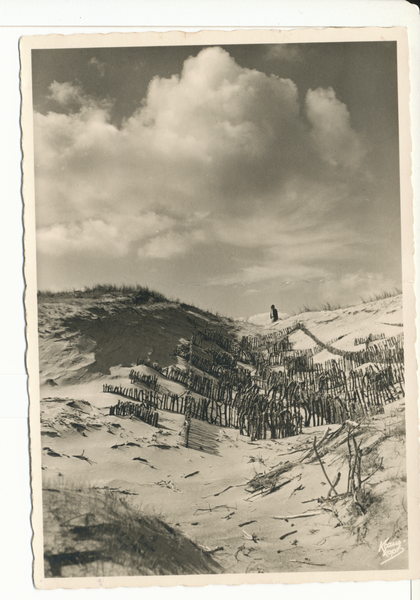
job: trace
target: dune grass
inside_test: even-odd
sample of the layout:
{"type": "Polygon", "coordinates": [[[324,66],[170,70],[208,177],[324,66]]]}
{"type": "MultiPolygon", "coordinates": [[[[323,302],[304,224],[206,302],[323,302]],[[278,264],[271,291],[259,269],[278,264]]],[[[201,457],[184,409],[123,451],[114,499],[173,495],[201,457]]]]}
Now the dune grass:
{"type": "Polygon", "coordinates": [[[127,495],[107,489],[61,483],[52,485],[45,485],[43,492],[44,522],[44,564],[46,577],[66,577],[150,575],[216,573],[221,571],[220,566],[206,553],[179,531],[171,527],[158,517],[133,504],[127,495]]]}
{"type": "MultiPolygon", "coordinates": [[[[305,304],[296,311],[293,315],[294,316],[304,313],[313,312],[329,311],[333,311],[351,307],[356,305],[342,305],[338,303],[331,303],[327,301],[323,303],[315,306],[310,306],[305,304]]],[[[364,304],[377,301],[395,297],[402,294],[401,290],[395,287],[393,291],[385,291],[379,292],[373,295],[368,297],[364,297],[360,296],[361,303],[364,304]]]]}
{"type": "Polygon", "coordinates": [[[303,313],[317,312],[326,311],[333,311],[345,308],[339,304],[333,304],[329,302],[324,303],[316,306],[310,306],[305,304],[301,307],[298,308],[296,312],[294,312],[292,316],[296,316],[303,313]]]}
{"type": "Polygon", "coordinates": [[[367,303],[381,300],[394,297],[402,294],[402,290],[401,290],[396,287],[395,287],[393,291],[384,291],[371,295],[373,296],[366,297],[366,298],[361,296],[360,298],[363,304],[367,304],[367,303]]]}
{"type": "Polygon", "coordinates": [[[211,310],[204,309],[192,303],[186,303],[177,298],[168,298],[163,294],[155,290],[151,290],[148,286],[143,286],[139,284],[128,285],[104,284],[98,284],[91,287],[86,286],[80,289],[73,288],[60,291],[38,290],[38,301],[42,301],[66,299],[67,297],[80,298],[98,299],[104,296],[127,296],[132,297],[133,302],[139,305],[150,303],[168,302],[177,304],[185,310],[197,310],[210,317],[218,319],[224,319],[232,323],[234,322],[234,318],[220,314],[217,310],[209,309],[211,310]]]}
{"type": "Polygon", "coordinates": [[[342,308],[344,308],[339,304],[333,304],[329,302],[326,302],[322,304],[314,307],[311,307],[307,305],[303,305],[303,307],[299,307],[297,314],[308,312],[332,311],[338,310],[342,308]]]}
{"type": "Polygon", "coordinates": [[[138,297],[142,303],[152,300],[156,302],[165,302],[169,300],[164,295],[159,292],[152,290],[147,286],[142,286],[138,284],[130,285],[102,284],[98,284],[91,287],[86,286],[80,289],[69,289],[55,292],[47,290],[38,290],[38,299],[56,298],[72,296],[76,298],[99,298],[106,295],[117,296],[122,296],[132,295],[138,297]]]}

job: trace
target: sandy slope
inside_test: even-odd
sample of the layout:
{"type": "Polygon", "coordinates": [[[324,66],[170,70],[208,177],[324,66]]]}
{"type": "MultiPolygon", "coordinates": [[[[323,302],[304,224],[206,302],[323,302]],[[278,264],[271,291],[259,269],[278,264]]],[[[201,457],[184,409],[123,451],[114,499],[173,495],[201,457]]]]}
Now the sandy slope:
{"type": "MultiPolygon", "coordinates": [[[[366,452],[363,463],[368,499],[364,513],[348,498],[319,502],[326,498],[329,488],[316,457],[306,456],[315,436],[320,440],[328,427],[307,428],[300,436],[279,440],[252,441],[235,430],[206,425],[206,435],[213,440],[214,453],[184,448],[180,435],[183,419],[181,415],[160,411],[158,430],[134,418],[109,416],[109,406],[116,403],[118,397],[102,393],[102,382],[127,383],[128,371],[137,358],[151,351],[161,365],[175,363],[171,350],[181,337],[188,338],[200,320],[200,328],[206,319],[232,335],[259,331],[264,334],[275,328],[281,329],[296,321],[296,317],[259,330],[246,323],[234,323],[201,313],[183,310],[173,304],[136,308],[122,299],[119,304],[91,301],[77,305],[53,303],[40,307],[40,324],[43,472],[46,487],[51,488],[63,482],[79,482],[127,494],[144,512],[156,514],[199,545],[208,549],[226,572],[281,572],[402,568],[406,566],[406,553],[381,566],[382,557],[378,550],[380,542],[393,535],[406,541],[404,399],[387,406],[385,413],[359,425],[357,436],[366,452]],[[257,475],[286,464],[293,466],[278,478],[284,485],[272,493],[253,497],[248,483],[257,475]],[[312,515],[293,517],[309,511],[312,515]]],[[[354,350],[354,338],[372,333],[384,333],[387,337],[401,331],[402,313],[401,296],[338,311],[301,314],[298,319],[324,342],[341,337],[334,344],[338,348],[354,350]]],[[[325,442],[325,466],[332,479],[340,471],[342,476],[337,488],[339,495],[347,490],[347,432],[343,429],[339,437],[325,442]]],[[[298,330],[292,337],[296,348],[311,348],[314,341],[298,330]]],[[[329,431],[330,436],[341,427],[334,424],[329,431]]],[[[165,382],[175,391],[179,384],[165,382]]]]}
{"type": "MultiPolygon", "coordinates": [[[[296,316],[287,318],[265,328],[267,331],[286,328],[297,321],[307,326],[310,331],[322,341],[326,343],[334,339],[333,346],[341,350],[354,351],[360,350],[361,346],[354,346],[354,338],[361,338],[373,334],[384,334],[386,338],[394,336],[403,332],[402,296],[396,296],[391,298],[370,302],[360,305],[332,311],[306,312],[296,316]]],[[[307,336],[303,336],[297,331],[291,341],[296,341],[295,349],[311,347],[314,343],[309,341],[307,336]]]]}
{"type": "MultiPolygon", "coordinates": [[[[228,572],[260,571],[269,572],[303,570],[359,570],[380,568],[379,544],[396,528],[401,529],[400,538],[406,539],[404,504],[405,458],[403,440],[384,436],[393,424],[403,420],[403,404],[394,404],[388,415],[377,417],[370,432],[364,431],[365,446],[383,437],[379,454],[386,460],[386,469],[378,471],[370,481],[369,487],[380,505],[380,520],[376,523],[348,510],[346,502],[326,504],[327,508],[310,517],[275,521],[273,516],[287,516],[318,509],[318,498],[326,496],[328,487],[317,461],[299,462],[305,452],[297,448],[310,449],[314,434],[321,440],[326,427],[305,430],[301,436],[289,439],[252,442],[235,431],[213,427],[218,456],[184,448],[179,435],[183,418],[170,412],[162,416],[158,431],[135,419],[106,416],[106,407],[85,412],[85,407],[69,410],[67,401],[45,400],[50,422],[58,435],[51,437],[50,429],[43,429],[44,476],[47,487],[57,485],[60,479],[133,494],[130,498],[146,512],[159,515],[170,525],[179,529],[198,544],[213,549],[223,547],[215,555],[228,572]],[[246,491],[247,484],[255,475],[287,462],[296,462],[292,470],[282,477],[287,483],[283,488],[265,497],[252,498],[252,494],[246,491]]],[[[346,472],[345,445],[327,456],[326,466],[332,478],[340,468],[346,472]]],[[[387,566],[394,569],[405,564],[403,556],[387,566]]],[[[345,492],[346,481],[344,475],[336,491],[345,492]]],[[[368,465],[366,473],[374,472],[374,466],[368,465]]],[[[103,405],[103,398],[98,396],[98,405],[103,405]]]]}
{"type": "Polygon", "coordinates": [[[69,298],[56,300],[49,298],[39,304],[38,319],[41,384],[51,379],[56,383],[83,381],[110,373],[111,368],[119,365],[128,367],[136,363],[137,358],[149,356],[152,362],[156,361],[163,367],[174,363],[173,350],[182,338],[189,339],[194,331],[205,326],[227,329],[234,335],[237,330],[249,334],[259,329],[245,322],[241,324],[175,303],[167,302],[152,303],[141,306],[134,305],[132,298],[123,296],[112,298],[103,297],[99,299],[81,298],[73,299],[70,294],[69,298]]]}

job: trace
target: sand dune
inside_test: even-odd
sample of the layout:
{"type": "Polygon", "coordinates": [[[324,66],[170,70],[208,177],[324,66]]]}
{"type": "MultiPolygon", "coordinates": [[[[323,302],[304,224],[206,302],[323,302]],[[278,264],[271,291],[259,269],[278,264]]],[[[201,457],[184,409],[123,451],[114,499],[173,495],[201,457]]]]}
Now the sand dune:
{"type": "MultiPolygon", "coordinates": [[[[402,300],[400,296],[344,309],[301,314],[266,327],[220,318],[172,303],[159,303],[148,306],[133,306],[128,297],[112,302],[97,300],[75,303],[70,297],[65,301],[39,304],[41,379],[41,409],[44,487],[46,576],[65,576],[184,573],[305,572],[406,568],[406,553],[383,565],[378,546],[391,532],[404,542],[407,538],[404,396],[400,393],[380,414],[353,423],[304,427],[301,434],[289,438],[252,440],[237,430],[192,420],[190,448],[186,448],[181,434],[185,416],[160,409],[158,428],[132,417],[110,416],[109,409],[119,398],[101,391],[104,382],[129,386],[128,373],[133,366],[142,374],[155,374],[161,387],[180,395],[187,387],[172,381],[147,364],[135,367],[139,356],[163,367],[186,361],[173,355],[173,347],[206,326],[222,332],[228,339],[237,340],[243,335],[260,336],[289,326],[298,320],[323,342],[341,350],[362,350],[364,345],[355,346],[355,339],[371,334],[383,334],[387,340],[402,330],[402,300]],[[145,536],[137,551],[148,558],[139,563],[127,559],[131,551],[116,548],[110,555],[101,554],[93,541],[100,523],[111,523],[105,513],[92,524],[84,544],[80,545],[81,530],[60,528],[72,496],[77,499],[76,517],[82,514],[87,495],[95,506],[108,493],[127,502],[131,511],[139,511],[153,529],[157,562],[149,562],[151,541],[145,536]],[[362,467],[366,481],[359,499],[347,494],[349,465],[348,444],[350,431],[363,450],[362,467]],[[167,526],[180,537],[175,542],[189,545],[182,558],[174,562],[175,545],[163,552],[167,526]],[[316,435],[324,465],[332,480],[341,473],[333,495],[312,447],[316,435]],[[72,562],[68,555],[85,552],[72,562]]],[[[301,329],[289,335],[295,350],[313,348],[317,343],[301,329]]],[[[320,362],[335,356],[324,349],[313,358],[320,362]]],[[[137,384],[138,390],[149,390],[146,384],[137,384]]]]}

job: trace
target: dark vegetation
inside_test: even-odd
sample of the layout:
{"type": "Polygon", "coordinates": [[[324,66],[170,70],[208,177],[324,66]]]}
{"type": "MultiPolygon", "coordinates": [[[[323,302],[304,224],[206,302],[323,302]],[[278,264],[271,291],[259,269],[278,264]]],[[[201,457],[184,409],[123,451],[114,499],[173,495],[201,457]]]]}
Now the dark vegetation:
{"type": "Polygon", "coordinates": [[[121,296],[133,296],[134,301],[138,297],[138,304],[150,302],[168,302],[169,300],[161,293],[150,289],[146,286],[136,285],[98,284],[92,287],[85,287],[82,289],[73,289],[54,292],[46,290],[38,290],[38,299],[43,300],[56,298],[63,299],[70,296],[74,298],[88,298],[97,299],[103,296],[108,295],[116,297],[121,296]]]}
{"type": "MultiPolygon", "coordinates": [[[[321,304],[316,306],[310,306],[305,304],[296,311],[293,315],[310,312],[331,311],[339,310],[340,309],[349,308],[355,305],[342,305],[335,303],[325,302],[321,304]]],[[[367,297],[360,297],[362,303],[365,304],[372,302],[394,297],[402,294],[401,290],[395,287],[393,291],[385,291],[377,293],[367,297]]]]}
{"type": "Polygon", "coordinates": [[[198,311],[211,318],[222,318],[233,323],[234,319],[222,315],[217,311],[203,309],[191,303],[181,302],[179,298],[168,298],[163,294],[155,290],[151,290],[148,286],[143,286],[138,284],[128,285],[102,284],[98,284],[91,287],[85,287],[81,289],[69,289],[60,291],[38,290],[38,302],[53,301],[61,301],[69,298],[76,299],[100,299],[106,296],[116,298],[124,298],[134,305],[140,305],[160,303],[174,303],[179,305],[185,311],[198,311]]]}
{"type": "Polygon", "coordinates": [[[45,520],[44,527],[45,577],[149,575],[221,573],[222,569],[212,556],[156,516],[148,514],[136,507],[123,495],[110,490],[62,485],[52,488],[46,486],[43,491],[45,520]]]}
{"type": "Polygon", "coordinates": [[[361,298],[362,303],[364,304],[389,298],[400,295],[402,294],[402,290],[399,289],[395,287],[393,291],[384,291],[380,293],[375,294],[366,298],[362,297],[361,298]]]}

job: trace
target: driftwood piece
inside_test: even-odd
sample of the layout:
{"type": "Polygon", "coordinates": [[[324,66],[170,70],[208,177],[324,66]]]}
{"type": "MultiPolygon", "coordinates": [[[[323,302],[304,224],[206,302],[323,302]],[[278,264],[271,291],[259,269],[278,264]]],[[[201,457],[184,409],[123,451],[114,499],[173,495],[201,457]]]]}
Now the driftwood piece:
{"type": "Polygon", "coordinates": [[[279,516],[274,516],[271,518],[275,519],[280,520],[285,520],[287,521],[292,520],[297,518],[301,518],[314,516],[322,514],[323,510],[317,510],[313,511],[309,511],[305,513],[295,514],[297,515],[279,516]]]}
{"type": "Polygon", "coordinates": [[[88,463],[92,465],[94,461],[92,461],[86,457],[82,454],[83,455],[73,455],[73,457],[78,458],[78,459],[87,461],[88,463]]]}
{"type": "Polygon", "coordinates": [[[247,539],[254,542],[255,543],[257,543],[259,538],[258,538],[256,534],[250,534],[244,530],[242,530],[243,536],[247,539]]]}
{"type": "MultiPolygon", "coordinates": [[[[312,452],[312,449],[307,447],[303,447],[305,448],[301,448],[293,450],[289,452],[283,453],[277,453],[276,456],[289,456],[289,455],[301,452],[304,452],[308,450],[309,448],[312,452]]],[[[300,460],[302,460],[301,458],[300,460]]]]}
{"type": "Polygon", "coordinates": [[[331,493],[334,488],[335,491],[335,487],[339,482],[341,477],[341,473],[339,472],[338,472],[336,477],[333,483],[333,485],[328,492],[327,497],[329,499],[331,495],[331,493]]]}
{"type": "Polygon", "coordinates": [[[348,459],[349,463],[349,470],[347,490],[348,493],[353,494],[360,489],[362,484],[361,475],[361,459],[362,453],[360,450],[360,445],[358,445],[353,434],[349,430],[348,434],[347,441],[349,453],[348,459]]]}
{"type": "Polygon", "coordinates": [[[295,559],[290,559],[289,562],[301,563],[302,564],[314,566],[326,566],[326,564],[320,563],[314,563],[307,561],[303,561],[295,559]]]}
{"type": "Polygon", "coordinates": [[[249,497],[250,498],[245,499],[245,501],[252,501],[255,497],[259,496],[264,497],[268,495],[277,491],[292,481],[294,479],[290,479],[283,482],[282,482],[278,485],[273,486],[269,488],[262,488],[260,489],[249,497]]]}
{"type": "Polygon", "coordinates": [[[233,509],[237,510],[237,506],[233,507],[229,507],[228,505],[224,504],[222,505],[218,505],[214,507],[203,508],[199,508],[194,512],[194,516],[197,512],[211,512],[220,508],[225,508],[228,510],[233,510],[233,509]]]}
{"type": "Polygon", "coordinates": [[[333,490],[336,495],[338,495],[338,494],[334,486],[331,482],[327,474],[324,466],[320,456],[319,455],[316,444],[316,437],[315,435],[313,444],[315,453],[323,471],[324,475],[327,480],[328,484],[329,484],[331,489],[333,490]]]}
{"type": "Polygon", "coordinates": [[[239,553],[246,549],[246,548],[245,544],[242,544],[238,549],[235,554],[235,558],[238,562],[239,561],[238,556],[239,553]]]}
{"type": "Polygon", "coordinates": [[[324,433],[324,434],[319,443],[319,446],[321,446],[321,445],[324,441],[329,435],[330,431],[330,429],[328,426],[327,428],[324,433]]]}
{"type": "Polygon", "coordinates": [[[279,537],[281,538],[278,539],[282,540],[291,535],[297,533],[297,530],[292,530],[294,531],[291,531],[279,537]]]}
{"type": "Polygon", "coordinates": [[[209,548],[206,546],[200,546],[201,549],[205,552],[209,554],[211,554],[219,551],[223,551],[224,549],[224,547],[223,546],[219,546],[213,549],[209,548]]]}
{"type": "Polygon", "coordinates": [[[196,472],[193,472],[184,476],[184,478],[188,478],[193,476],[199,473],[199,471],[194,471],[196,472]]]}
{"type": "Polygon", "coordinates": [[[380,463],[378,467],[368,476],[361,481],[361,485],[362,484],[369,480],[376,472],[382,468],[383,462],[383,457],[381,457],[380,463]]]}
{"type": "Polygon", "coordinates": [[[290,498],[296,491],[300,491],[304,489],[304,487],[301,483],[298,487],[293,490],[289,497],[290,498]]]}
{"type": "Polygon", "coordinates": [[[292,479],[290,479],[280,483],[280,484],[275,486],[271,488],[266,491],[264,491],[261,493],[263,497],[264,497],[279,490],[279,489],[283,487],[292,481],[293,481],[293,477],[292,479]]]}
{"type": "Polygon", "coordinates": [[[156,468],[147,461],[149,460],[139,457],[135,457],[134,456],[133,461],[139,461],[145,464],[151,468],[156,470],[156,468]]]}
{"type": "Polygon", "coordinates": [[[229,486],[223,490],[222,491],[215,494],[213,495],[216,497],[220,495],[230,489],[234,487],[235,486],[229,486]]]}
{"type": "Polygon", "coordinates": [[[235,513],[235,511],[231,511],[233,512],[228,513],[228,515],[223,516],[222,519],[230,520],[230,519],[235,513]]]}

